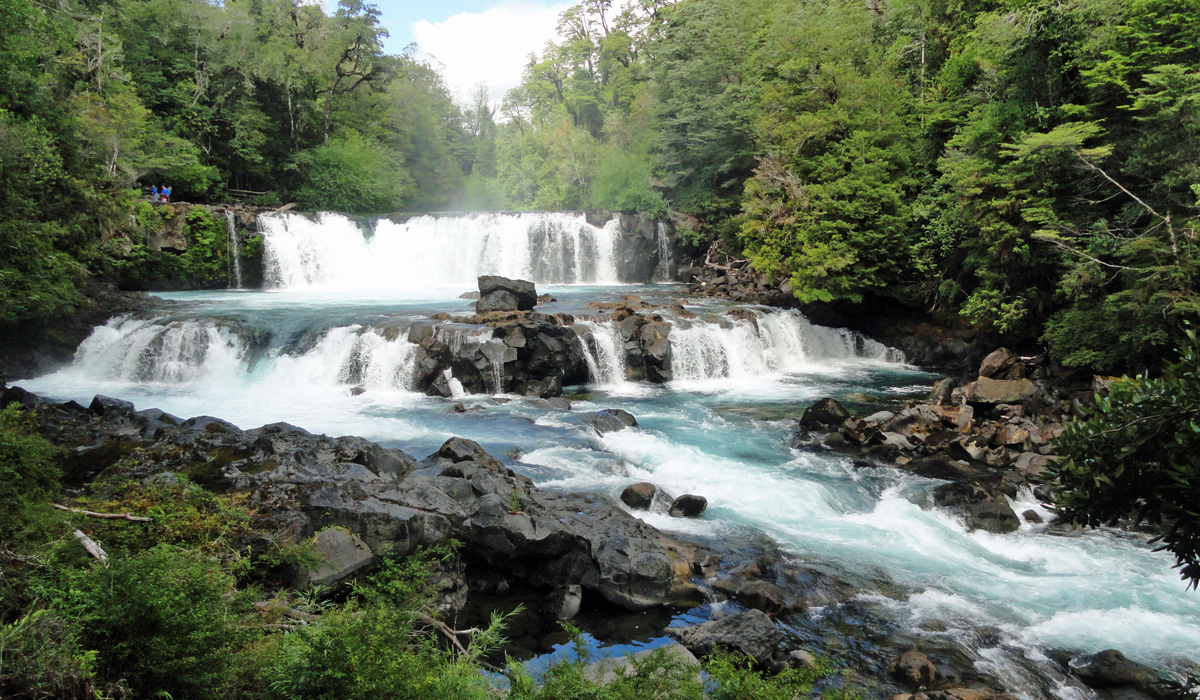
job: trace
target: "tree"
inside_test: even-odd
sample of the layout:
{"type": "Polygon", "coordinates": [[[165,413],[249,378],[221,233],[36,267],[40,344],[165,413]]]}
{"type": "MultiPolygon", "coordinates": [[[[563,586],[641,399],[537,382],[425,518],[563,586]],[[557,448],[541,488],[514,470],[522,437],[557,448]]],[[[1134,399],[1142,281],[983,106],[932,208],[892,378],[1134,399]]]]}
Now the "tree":
{"type": "Polygon", "coordinates": [[[1173,553],[1182,577],[1193,589],[1200,584],[1200,368],[1200,343],[1194,330],[1189,330],[1175,362],[1159,377],[1153,378],[1147,373],[1122,379],[1111,386],[1108,397],[1097,396],[1087,418],[1069,423],[1057,443],[1059,460],[1050,466],[1049,477],[1059,483],[1056,500],[1063,521],[1088,526],[1115,525],[1127,519],[1162,527],[1161,548],[1173,553]]]}

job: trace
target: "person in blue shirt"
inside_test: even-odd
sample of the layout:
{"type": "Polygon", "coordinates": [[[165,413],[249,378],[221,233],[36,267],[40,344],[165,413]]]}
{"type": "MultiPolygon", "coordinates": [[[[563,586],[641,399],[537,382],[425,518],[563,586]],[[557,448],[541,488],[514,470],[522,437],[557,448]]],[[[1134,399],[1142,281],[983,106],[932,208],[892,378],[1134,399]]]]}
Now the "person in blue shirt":
{"type": "Polygon", "coordinates": [[[162,190],[162,200],[164,203],[168,202],[172,192],[171,188],[168,186],[164,186],[162,190]]]}
{"type": "Polygon", "coordinates": [[[153,185],[149,186],[150,194],[150,202],[157,202],[159,199],[159,191],[157,186],[153,185]]]}

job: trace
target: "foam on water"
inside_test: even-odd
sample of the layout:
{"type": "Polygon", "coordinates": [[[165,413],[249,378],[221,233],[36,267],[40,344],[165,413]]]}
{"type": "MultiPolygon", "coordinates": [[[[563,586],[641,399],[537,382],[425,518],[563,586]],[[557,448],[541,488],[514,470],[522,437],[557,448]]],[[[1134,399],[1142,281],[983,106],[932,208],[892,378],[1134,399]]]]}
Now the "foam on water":
{"type": "MultiPolygon", "coordinates": [[[[161,320],[120,319],[97,329],[80,349],[74,366],[21,385],[57,398],[87,401],[98,392],[184,415],[216,414],[246,428],[282,420],[322,433],[362,435],[425,456],[452,434],[475,439],[545,487],[617,494],[630,483],[649,480],[671,494],[697,493],[710,501],[702,518],[678,519],[656,511],[635,514],[664,529],[736,543],[760,532],[797,557],[838,571],[868,590],[858,601],[919,634],[966,640],[978,670],[1024,690],[1030,699],[1048,696],[1079,700],[1078,690],[1038,656],[1053,647],[1092,652],[1113,647],[1142,662],[1168,665],[1180,657],[1200,664],[1200,597],[1185,590],[1165,553],[1151,551],[1144,536],[1105,530],[1072,532],[1027,523],[1008,536],[971,531],[948,513],[922,506],[935,482],[889,467],[864,468],[831,452],[791,447],[791,422],[752,419],[758,409],[792,411],[817,397],[869,394],[884,402],[925,390],[931,378],[895,362],[898,358],[851,333],[814,327],[795,312],[760,309],[729,321],[702,314],[675,327],[691,378],[657,386],[625,382],[621,339],[612,323],[581,319],[596,386],[568,412],[544,411],[527,401],[474,398],[478,412],[454,414],[448,402],[411,393],[411,353],[403,318],[412,308],[398,302],[394,315],[376,305],[358,308],[362,292],[337,296],[304,317],[274,294],[194,295],[161,320]],[[603,408],[622,408],[636,415],[641,427],[597,436],[583,414],[603,408]],[[972,637],[980,629],[996,631],[986,644],[972,637]],[[203,308],[204,314],[187,319],[188,308],[203,308]],[[228,319],[216,313],[235,305],[228,319]]],[[[448,326],[439,331],[449,343],[492,343],[489,329],[448,326]]],[[[1018,493],[1014,509],[1033,509],[1049,522],[1051,513],[1027,492],[1018,493]]]]}

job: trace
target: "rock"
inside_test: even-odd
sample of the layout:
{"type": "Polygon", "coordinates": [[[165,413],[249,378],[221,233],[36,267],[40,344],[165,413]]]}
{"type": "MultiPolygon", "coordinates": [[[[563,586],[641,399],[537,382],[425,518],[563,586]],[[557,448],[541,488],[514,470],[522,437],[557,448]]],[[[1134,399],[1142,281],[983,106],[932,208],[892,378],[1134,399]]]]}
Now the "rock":
{"type": "Polygon", "coordinates": [[[620,677],[632,675],[635,671],[634,662],[643,662],[648,657],[656,653],[666,654],[668,658],[679,662],[686,666],[695,668],[699,677],[700,662],[687,648],[675,641],[662,647],[645,650],[629,655],[604,659],[588,665],[584,672],[589,679],[600,685],[606,685],[612,683],[620,677]]]}
{"type": "Polygon", "coordinates": [[[523,280],[514,280],[498,276],[479,276],[478,281],[480,298],[476,305],[477,313],[485,313],[501,311],[530,311],[536,306],[538,298],[534,284],[523,280]]]}
{"type": "Polygon", "coordinates": [[[1122,380],[1120,377],[1110,376],[1094,375],[1092,381],[1092,393],[1099,396],[1104,397],[1108,395],[1113,385],[1122,380]]]}
{"type": "Polygon", "coordinates": [[[932,492],[933,503],[939,507],[945,508],[964,518],[968,528],[972,530],[980,529],[999,534],[1009,533],[1018,530],[1021,522],[1003,494],[996,490],[978,483],[961,482],[942,485],[932,492]]]}
{"type": "Polygon", "coordinates": [[[923,477],[956,481],[972,479],[977,478],[980,474],[978,470],[963,462],[955,460],[948,455],[939,454],[915,460],[904,466],[905,470],[923,477]]]}
{"type": "Polygon", "coordinates": [[[657,488],[654,484],[647,482],[636,483],[625,488],[620,495],[620,500],[630,507],[636,509],[645,510],[650,508],[653,502],[654,497],[657,492],[657,488]]]}
{"type": "Polygon", "coordinates": [[[794,650],[787,654],[787,661],[790,666],[812,670],[818,670],[819,664],[815,656],[810,652],[803,650],[794,650]]]}
{"type": "MultiPolygon", "coordinates": [[[[1151,685],[1159,680],[1159,674],[1155,669],[1127,658],[1118,650],[1111,649],[1075,659],[1070,665],[1077,676],[1090,686],[1103,689],[1112,688],[1129,687],[1145,692],[1149,690],[1151,685]]],[[[1159,693],[1150,693],[1157,697],[1159,693]]]]}
{"type": "Polygon", "coordinates": [[[896,658],[889,667],[888,675],[900,685],[914,691],[926,688],[938,678],[938,671],[925,655],[916,651],[908,651],[896,658]]]}
{"type": "Polygon", "coordinates": [[[1017,356],[1006,348],[1001,348],[994,351],[985,357],[981,363],[978,373],[978,377],[989,378],[993,378],[1001,376],[1015,364],[1018,362],[1017,356]]]}
{"type": "Polygon", "coordinates": [[[952,445],[949,451],[949,455],[956,459],[961,459],[972,460],[978,462],[983,462],[986,458],[988,447],[988,440],[982,436],[976,435],[972,435],[962,439],[952,445]]]}
{"type": "Polygon", "coordinates": [[[471,300],[480,300],[481,296],[480,292],[476,291],[472,291],[470,292],[466,292],[460,295],[458,299],[471,300]]]}
{"type": "Polygon", "coordinates": [[[546,294],[538,295],[537,300],[539,304],[546,303],[557,302],[557,298],[547,292],[546,294]]]}
{"type": "Polygon", "coordinates": [[[447,460],[452,463],[471,462],[479,464],[492,469],[503,470],[503,465],[483,449],[477,442],[465,438],[451,437],[439,449],[428,458],[432,460],[447,460]]]}
{"type": "Polygon", "coordinates": [[[332,584],[373,563],[376,558],[372,551],[363,540],[341,526],[324,530],[316,535],[313,546],[315,552],[323,561],[319,568],[307,574],[307,583],[321,585],[332,584]]]}
{"type": "Polygon", "coordinates": [[[997,445],[1010,446],[1017,446],[1024,445],[1030,438],[1031,433],[1030,427],[1036,427],[1021,419],[1014,420],[1000,425],[994,440],[997,445]]]}
{"type": "Polygon", "coordinates": [[[1038,512],[1032,509],[1027,509],[1022,514],[1023,519],[1028,523],[1033,524],[1043,524],[1043,519],[1038,512]]]}
{"type": "Polygon", "coordinates": [[[946,405],[950,403],[951,394],[956,386],[955,380],[947,377],[936,381],[927,400],[930,404],[939,405],[946,405]]]}
{"type": "Polygon", "coordinates": [[[672,627],[665,630],[666,635],[678,641],[691,652],[699,656],[709,655],[719,648],[741,652],[760,664],[765,664],[772,658],[775,648],[782,639],[782,633],[765,613],[757,610],[751,610],[732,616],[690,627],[672,627]]]}
{"type": "Polygon", "coordinates": [[[547,616],[555,620],[571,620],[579,613],[582,601],[582,587],[576,583],[558,587],[547,596],[543,609],[547,616]]]}
{"type": "Polygon", "coordinates": [[[1018,456],[1014,465],[1020,472],[1028,477],[1035,479],[1040,479],[1054,457],[1032,452],[1023,452],[1018,456]]]}
{"type": "Polygon", "coordinates": [[[584,415],[586,421],[600,434],[622,430],[628,427],[634,427],[638,425],[634,415],[620,409],[605,409],[594,413],[584,415]]]}
{"type": "Polygon", "coordinates": [[[569,401],[560,397],[552,397],[548,398],[539,398],[528,401],[530,405],[539,408],[547,410],[570,411],[572,405],[569,401]]]}
{"type": "Polygon", "coordinates": [[[694,517],[699,515],[707,508],[707,499],[701,496],[690,494],[684,494],[674,499],[670,506],[669,515],[672,517],[694,517]]]}
{"type": "Polygon", "coordinates": [[[799,427],[812,430],[828,429],[835,429],[841,426],[850,416],[849,412],[839,402],[832,398],[823,398],[805,409],[799,421],[799,427]]]}
{"type": "Polygon", "coordinates": [[[882,426],[883,430],[897,433],[920,440],[926,436],[941,429],[942,423],[941,414],[931,406],[923,405],[917,405],[906,408],[882,426]]]}
{"type": "Polygon", "coordinates": [[[131,402],[114,398],[99,395],[95,395],[89,406],[89,410],[99,415],[103,415],[110,410],[115,410],[119,412],[132,412],[135,406],[131,402]]]}
{"type": "Polygon", "coordinates": [[[901,433],[891,432],[882,432],[883,445],[890,445],[905,451],[910,451],[916,448],[917,443],[901,433]]]}
{"type": "Polygon", "coordinates": [[[1037,387],[1032,381],[1027,379],[1007,380],[998,380],[982,377],[964,387],[966,399],[969,403],[986,404],[1013,404],[1027,402],[1036,395],[1037,387]]]}

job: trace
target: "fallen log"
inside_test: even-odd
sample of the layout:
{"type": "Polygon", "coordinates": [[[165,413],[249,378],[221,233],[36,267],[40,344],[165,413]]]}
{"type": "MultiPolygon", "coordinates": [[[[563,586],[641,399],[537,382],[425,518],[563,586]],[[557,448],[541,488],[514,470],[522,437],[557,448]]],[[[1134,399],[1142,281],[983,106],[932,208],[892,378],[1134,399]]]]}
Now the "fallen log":
{"type": "Polygon", "coordinates": [[[136,522],[152,522],[152,518],[141,516],[135,516],[129,513],[101,513],[70,507],[53,502],[52,506],[56,509],[67,512],[79,514],[95,518],[124,520],[136,522]]]}
{"type": "Polygon", "coordinates": [[[75,529],[72,534],[82,545],[91,556],[107,566],[108,556],[99,544],[86,535],[80,529],[75,529]]]}

